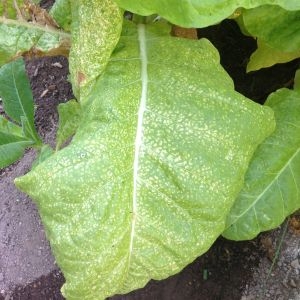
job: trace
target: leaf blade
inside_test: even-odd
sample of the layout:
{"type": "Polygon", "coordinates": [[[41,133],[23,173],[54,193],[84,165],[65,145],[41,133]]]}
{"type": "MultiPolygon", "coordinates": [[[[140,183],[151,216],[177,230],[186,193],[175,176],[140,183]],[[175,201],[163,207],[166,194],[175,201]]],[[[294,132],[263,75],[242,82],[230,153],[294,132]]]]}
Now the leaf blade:
{"type": "Polygon", "coordinates": [[[289,0],[255,0],[251,1],[243,0],[244,1],[236,0],[231,1],[219,0],[212,1],[208,0],[204,1],[196,0],[187,1],[173,0],[164,1],[163,3],[159,0],[146,1],[124,0],[116,0],[117,5],[118,4],[124,9],[140,15],[146,16],[154,14],[157,14],[165,18],[172,23],[184,27],[195,27],[193,28],[206,27],[215,24],[227,18],[234,13],[236,9],[243,8],[249,9],[267,4],[277,5],[283,7],[284,9],[293,11],[300,10],[300,3],[296,0],[291,1],[289,0]]]}
{"type": "Polygon", "coordinates": [[[83,119],[70,145],[53,155],[26,176],[16,180],[17,186],[31,195],[38,204],[57,260],[68,280],[62,291],[69,299],[98,297],[102,299],[116,293],[124,293],[144,285],[150,278],[161,279],[177,272],[196,257],[207,250],[223,229],[226,215],[243,182],[243,175],[255,147],[274,127],[272,111],[253,103],[234,91],[233,83],[220,66],[218,53],[207,40],[195,41],[169,37],[166,25],[149,26],[140,37],[135,26],[126,23],[122,37],[103,75],[99,77],[82,105],[83,119]],[[137,117],[142,99],[146,101],[146,109],[139,121],[137,117]],[[40,186],[46,175],[51,177],[49,184],[40,186]],[[140,162],[134,167],[134,157],[140,162]],[[187,55],[178,57],[177,51],[187,55]],[[236,130],[230,134],[233,125],[236,130]],[[149,78],[145,77],[145,67],[149,78]],[[172,54],[169,49],[176,49],[172,54]]]}
{"type": "Polygon", "coordinates": [[[81,108],[79,103],[75,100],[71,100],[67,102],[59,104],[58,108],[59,118],[59,124],[57,132],[56,141],[56,147],[57,151],[63,144],[68,139],[73,135],[74,135],[78,126],[79,126],[81,114],[81,108]]]}
{"type": "Polygon", "coordinates": [[[33,97],[30,85],[29,80],[26,74],[24,60],[21,58],[5,65],[0,68],[0,96],[2,99],[4,109],[7,115],[18,124],[23,126],[24,134],[29,138],[34,139],[38,144],[39,139],[34,126],[34,114],[33,97]]]}
{"type": "Polygon", "coordinates": [[[254,237],[260,232],[272,229],[280,225],[286,217],[300,207],[300,188],[299,184],[300,172],[300,146],[299,131],[300,125],[298,117],[300,112],[299,97],[299,92],[283,89],[271,95],[265,103],[274,109],[277,125],[275,132],[260,146],[255,154],[248,171],[246,175],[245,186],[236,201],[227,220],[227,229],[223,234],[226,238],[238,240],[250,239],[254,237]]]}
{"type": "Polygon", "coordinates": [[[24,153],[25,149],[29,146],[33,144],[33,142],[24,138],[5,133],[0,131],[0,167],[1,169],[6,167],[14,162],[20,158],[24,153]]]}

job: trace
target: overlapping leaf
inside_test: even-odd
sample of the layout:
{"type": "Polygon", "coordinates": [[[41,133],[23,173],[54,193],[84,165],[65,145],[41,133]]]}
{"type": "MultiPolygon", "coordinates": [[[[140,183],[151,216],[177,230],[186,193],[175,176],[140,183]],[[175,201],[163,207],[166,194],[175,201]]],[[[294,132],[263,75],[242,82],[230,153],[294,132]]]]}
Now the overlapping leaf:
{"type": "Polygon", "coordinates": [[[266,68],[274,65],[275,64],[281,63],[285,63],[300,57],[300,49],[296,51],[292,52],[285,52],[281,50],[275,49],[258,40],[257,43],[258,43],[258,47],[256,51],[251,55],[250,60],[247,66],[247,72],[258,70],[262,68],[266,68]]]}
{"type": "Polygon", "coordinates": [[[245,28],[251,35],[258,38],[270,47],[286,52],[294,52],[300,50],[300,35],[296,33],[300,32],[300,8],[296,11],[288,11],[278,6],[270,5],[266,5],[243,11],[242,15],[245,28]]]}
{"type": "Polygon", "coordinates": [[[53,5],[50,11],[50,15],[53,17],[59,26],[63,28],[64,30],[69,32],[71,29],[72,18],[71,7],[71,0],[56,0],[53,5]]]}
{"type": "Polygon", "coordinates": [[[219,22],[233,14],[235,10],[241,7],[248,9],[268,4],[277,5],[287,10],[295,11],[296,10],[300,10],[300,2],[297,0],[234,0],[229,1],[227,0],[192,0],[188,1],[176,0],[167,0],[163,1],[159,0],[146,0],[142,1],[130,0],[115,0],[120,6],[125,9],[141,15],[145,15],[158,14],[173,23],[185,27],[205,27],[219,22]]]}
{"type": "Polygon", "coordinates": [[[143,286],[152,278],[159,279],[165,278],[177,272],[208,249],[224,228],[226,216],[243,184],[243,177],[255,148],[275,128],[271,109],[255,104],[234,91],[233,83],[220,65],[217,51],[206,39],[196,41],[169,37],[169,26],[157,24],[148,28],[126,24],[121,39],[104,72],[93,85],[87,98],[82,101],[83,119],[71,144],[49,158],[24,177],[16,180],[17,186],[30,195],[37,203],[57,261],[64,273],[66,280],[63,292],[67,299],[103,299],[115,293],[124,293],[143,286]]]}
{"type": "Polygon", "coordinates": [[[23,130],[27,137],[37,141],[39,140],[34,125],[34,114],[33,97],[29,81],[26,74],[24,62],[22,58],[5,65],[0,68],[0,96],[3,102],[5,112],[14,121],[21,126],[23,125],[23,130]]]}
{"type": "Polygon", "coordinates": [[[276,130],[257,150],[247,172],[245,180],[245,185],[235,203],[227,220],[227,229],[223,235],[227,238],[237,240],[242,240],[251,239],[261,232],[272,229],[280,225],[288,215],[300,208],[300,100],[300,92],[283,89],[271,95],[267,100],[266,105],[271,106],[275,113],[276,123],[276,130]]]}
{"type": "Polygon", "coordinates": [[[17,1],[20,7],[16,8],[13,1],[3,1],[0,7],[0,65],[1,65],[29,51],[34,55],[45,53],[56,55],[61,54],[67,55],[70,47],[70,35],[60,30],[51,27],[47,25],[47,20],[43,20],[43,16],[39,16],[36,21],[28,20],[22,14],[22,6],[26,12],[26,4],[25,7],[23,1],[17,1]]]}
{"type": "Polygon", "coordinates": [[[72,47],[69,59],[72,86],[74,94],[79,101],[85,98],[84,87],[90,87],[92,82],[102,73],[105,68],[109,58],[119,40],[122,28],[123,12],[116,4],[114,0],[71,0],[72,18],[72,47]]]}

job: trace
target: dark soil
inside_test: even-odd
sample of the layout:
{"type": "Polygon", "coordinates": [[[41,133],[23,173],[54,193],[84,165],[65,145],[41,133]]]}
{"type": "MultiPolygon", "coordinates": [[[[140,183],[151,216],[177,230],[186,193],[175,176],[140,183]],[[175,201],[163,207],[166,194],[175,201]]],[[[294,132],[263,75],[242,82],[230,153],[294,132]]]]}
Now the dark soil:
{"type": "MultiPolygon", "coordinates": [[[[243,289],[252,276],[252,271],[258,264],[261,257],[267,255],[262,246],[259,238],[248,242],[230,242],[220,237],[207,253],[203,255],[190,265],[185,268],[182,272],[163,281],[152,281],[144,288],[133,292],[127,295],[111,297],[110,300],[236,300],[241,300],[243,289]]],[[[234,22],[230,21],[224,21],[219,25],[200,30],[198,34],[211,40],[220,51],[222,64],[235,81],[236,90],[258,102],[263,102],[269,93],[281,87],[292,87],[295,70],[299,67],[299,60],[287,64],[275,66],[266,70],[246,74],[245,70],[250,54],[254,51],[256,44],[252,38],[242,36],[234,22]]],[[[67,60],[63,57],[37,59],[27,62],[27,70],[33,90],[36,106],[36,122],[40,134],[44,137],[57,125],[57,113],[56,108],[58,103],[73,98],[71,87],[67,80],[68,69],[67,60]]],[[[9,299],[32,300],[46,300],[63,299],[60,293],[60,288],[64,281],[63,275],[56,270],[47,276],[43,276],[29,285],[16,287],[9,299]]],[[[51,1],[41,1],[48,5],[51,1]]]]}

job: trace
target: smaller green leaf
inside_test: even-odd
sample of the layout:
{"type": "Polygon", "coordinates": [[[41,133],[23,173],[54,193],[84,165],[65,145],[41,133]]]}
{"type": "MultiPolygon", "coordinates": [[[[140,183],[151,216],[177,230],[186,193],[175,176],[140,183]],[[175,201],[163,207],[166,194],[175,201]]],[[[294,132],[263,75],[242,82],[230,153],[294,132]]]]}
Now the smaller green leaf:
{"type": "Polygon", "coordinates": [[[245,28],[251,35],[261,39],[268,45],[273,48],[279,50],[286,52],[294,52],[300,50],[300,35],[298,34],[300,31],[300,11],[288,11],[276,5],[263,5],[253,9],[245,10],[242,15],[245,28]]]}
{"type": "Polygon", "coordinates": [[[88,93],[87,89],[91,87],[96,78],[102,74],[108,62],[110,57],[118,42],[122,30],[123,12],[113,0],[75,0],[71,0],[72,18],[72,46],[69,59],[70,75],[74,94],[80,101],[86,98],[83,96],[88,93]]]}
{"type": "Polygon", "coordinates": [[[69,32],[71,29],[72,16],[71,11],[71,4],[70,0],[56,0],[51,9],[49,13],[57,23],[60,27],[69,32]]]}
{"type": "Polygon", "coordinates": [[[294,90],[300,91],[300,70],[297,70],[295,74],[294,83],[294,90]]]}
{"type": "Polygon", "coordinates": [[[296,51],[292,52],[284,52],[281,50],[275,49],[269,46],[260,39],[257,40],[258,47],[256,51],[251,55],[250,60],[247,66],[247,72],[258,70],[262,68],[266,68],[279,63],[285,63],[297,58],[300,57],[300,49],[296,51]]]}
{"type": "Polygon", "coordinates": [[[59,123],[56,140],[57,144],[56,148],[57,150],[61,148],[62,144],[74,134],[75,134],[77,128],[79,124],[81,115],[81,108],[79,103],[75,100],[71,100],[66,103],[61,103],[58,107],[59,119],[59,123]]]}
{"type": "Polygon", "coordinates": [[[12,62],[5,65],[0,68],[0,95],[2,99],[4,105],[4,109],[7,115],[12,119],[19,124],[21,124],[21,116],[25,116],[29,122],[33,123],[34,119],[33,94],[32,94],[28,78],[26,74],[24,61],[21,58],[17,60],[12,62]]]}
{"type": "Polygon", "coordinates": [[[273,134],[269,137],[259,146],[252,159],[245,177],[245,183],[243,188],[236,200],[227,219],[227,228],[223,234],[227,238],[235,240],[244,240],[251,239],[261,232],[275,228],[281,224],[287,216],[300,208],[300,117],[300,92],[286,89],[282,89],[270,95],[265,104],[274,110],[276,122],[276,128],[273,134]]]}
{"type": "Polygon", "coordinates": [[[24,62],[22,58],[21,58],[5,65],[0,68],[0,96],[2,99],[5,111],[8,116],[18,124],[22,125],[25,136],[36,141],[38,144],[39,139],[34,126],[34,106],[33,97],[28,77],[25,70],[25,66],[24,62]]]}
{"type": "Polygon", "coordinates": [[[0,132],[0,168],[4,168],[11,164],[20,158],[23,154],[26,148],[27,147],[33,144],[33,142],[24,138],[10,134],[2,132],[0,132]]]}
{"type": "Polygon", "coordinates": [[[0,132],[4,133],[18,136],[23,137],[23,132],[21,127],[11,122],[4,117],[0,115],[0,132]]]}

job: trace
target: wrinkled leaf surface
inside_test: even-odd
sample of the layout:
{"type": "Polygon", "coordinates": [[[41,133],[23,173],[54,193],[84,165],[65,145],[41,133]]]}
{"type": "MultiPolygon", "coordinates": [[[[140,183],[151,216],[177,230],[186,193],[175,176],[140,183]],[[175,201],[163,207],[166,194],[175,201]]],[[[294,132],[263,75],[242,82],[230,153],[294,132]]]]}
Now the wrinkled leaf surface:
{"type": "Polygon", "coordinates": [[[255,148],[274,128],[273,111],[269,108],[255,104],[234,91],[233,83],[220,65],[217,51],[208,40],[191,40],[169,37],[170,28],[159,24],[147,27],[126,24],[121,38],[103,74],[99,77],[82,105],[83,119],[70,145],[53,155],[25,176],[16,180],[17,186],[31,196],[36,201],[56,258],[67,279],[62,291],[67,299],[103,299],[117,293],[125,293],[145,285],[151,278],[162,279],[174,274],[207,250],[224,229],[226,216],[243,184],[243,177],[255,148]]]}

